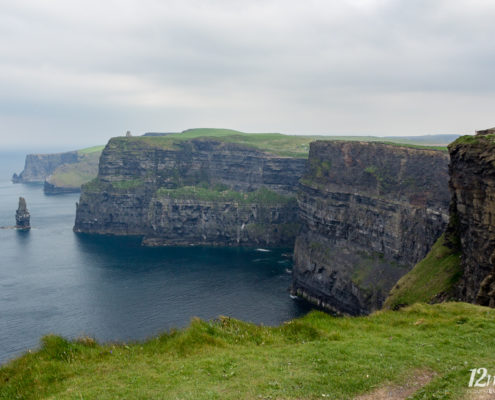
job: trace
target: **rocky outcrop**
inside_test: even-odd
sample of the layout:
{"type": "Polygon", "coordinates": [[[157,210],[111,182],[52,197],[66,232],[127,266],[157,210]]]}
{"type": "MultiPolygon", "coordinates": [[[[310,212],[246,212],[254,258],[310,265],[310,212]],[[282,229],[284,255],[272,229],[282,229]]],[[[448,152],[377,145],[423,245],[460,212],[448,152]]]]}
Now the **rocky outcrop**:
{"type": "Polygon", "coordinates": [[[495,128],[477,132],[477,136],[463,136],[449,146],[451,158],[450,171],[450,188],[452,196],[451,209],[451,221],[448,232],[450,236],[456,238],[462,254],[461,264],[463,272],[458,288],[458,297],[464,301],[473,302],[483,305],[495,306],[495,128]]]}
{"type": "Polygon", "coordinates": [[[81,189],[80,186],[60,186],[53,183],[48,179],[44,181],[43,190],[45,194],[52,195],[70,193],[79,193],[81,189]]]}
{"type": "Polygon", "coordinates": [[[143,236],[145,245],[209,244],[214,245],[266,245],[279,246],[292,245],[297,230],[296,207],[293,197],[306,160],[301,158],[283,157],[240,144],[211,139],[176,140],[164,137],[121,137],[110,140],[101,157],[97,179],[83,186],[80,200],[77,209],[74,231],[88,233],[143,236]]]}
{"type": "Polygon", "coordinates": [[[16,228],[19,229],[24,230],[28,230],[31,228],[30,223],[30,213],[28,212],[25,199],[23,197],[19,197],[19,203],[18,208],[16,212],[16,228]]]}
{"type": "Polygon", "coordinates": [[[79,159],[77,151],[71,151],[71,152],[48,154],[30,154],[26,156],[24,170],[19,174],[14,174],[11,180],[15,183],[43,183],[47,177],[53,173],[58,166],[65,164],[70,164],[78,162],[79,159]]]}
{"type": "Polygon", "coordinates": [[[303,228],[295,243],[292,292],[334,312],[354,315],[367,313],[380,307],[394,283],[418,261],[423,258],[436,240],[443,232],[448,221],[449,192],[448,187],[448,154],[441,151],[376,143],[352,142],[327,142],[319,141],[311,144],[307,171],[301,180],[298,200],[303,228]]]}

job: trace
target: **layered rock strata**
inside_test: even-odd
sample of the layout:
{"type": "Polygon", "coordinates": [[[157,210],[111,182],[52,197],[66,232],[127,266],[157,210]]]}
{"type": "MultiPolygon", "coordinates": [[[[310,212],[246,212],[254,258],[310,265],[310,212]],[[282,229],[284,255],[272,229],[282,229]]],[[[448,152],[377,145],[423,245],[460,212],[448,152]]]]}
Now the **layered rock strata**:
{"type": "Polygon", "coordinates": [[[22,197],[20,197],[19,200],[18,208],[16,212],[16,228],[19,229],[24,230],[28,230],[31,228],[30,223],[30,214],[27,209],[26,200],[22,197]]]}
{"type": "Polygon", "coordinates": [[[365,314],[380,307],[394,283],[418,261],[424,257],[432,245],[443,232],[448,221],[449,192],[448,187],[448,154],[442,151],[377,143],[353,142],[330,142],[318,141],[311,144],[307,171],[301,180],[298,198],[300,219],[303,225],[302,231],[295,244],[292,292],[328,310],[351,315],[365,314]]]}
{"type": "Polygon", "coordinates": [[[150,204],[148,215],[150,229],[142,243],[149,246],[180,245],[207,245],[230,246],[235,245],[244,246],[269,246],[292,247],[299,228],[297,221],[297,202],[292,198],[272,204],[218,200],[219,201],[209,201],[194,199],[172,199],[166,196],[158,196],[153,198],[150,204]]]}
{"type": "Polygon", "coordinates": [[[80,201],[77,208],[74,232],[122,235],[139,235],[144,237],[143,245],[176,245],[199,244],[224,245],[262,245],[281,246],[292,245],[297,229],[297,206],[294,200],[297,183],[304,169],[305,159],[278,156],[243,145],[218,140],[201,138],[184,141],[169,140],[165,138],[113,138],[102,152],[97,179],[83,186],[80,201]]]}
{"type": "Polygon", "coordinates": [[[457,238],[462,254],[461,264],[463,272],[458,288],[458,297],[463,300],[489,306],[495,306],[495,128],[477,132],[477,135],[461,137],[449,146],[451,159],[450,170],[450,188],[452,196],[451,209],[451,222],[448,232],[451,237],[457,238]]]}

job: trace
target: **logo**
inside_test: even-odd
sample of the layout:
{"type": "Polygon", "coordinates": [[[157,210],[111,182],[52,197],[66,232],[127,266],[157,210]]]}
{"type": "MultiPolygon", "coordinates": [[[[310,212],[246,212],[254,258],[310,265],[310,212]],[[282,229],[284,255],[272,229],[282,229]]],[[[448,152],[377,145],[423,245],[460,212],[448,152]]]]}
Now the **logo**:
{"type": "Polygon", "coordinates": [[[495,376],[488,374],[488,370],[485,368],[475,368],[470,370],[471,374],[469,382],[468,387],[475,387],[486,388],[492,386],[495,388],[495,376]]]}

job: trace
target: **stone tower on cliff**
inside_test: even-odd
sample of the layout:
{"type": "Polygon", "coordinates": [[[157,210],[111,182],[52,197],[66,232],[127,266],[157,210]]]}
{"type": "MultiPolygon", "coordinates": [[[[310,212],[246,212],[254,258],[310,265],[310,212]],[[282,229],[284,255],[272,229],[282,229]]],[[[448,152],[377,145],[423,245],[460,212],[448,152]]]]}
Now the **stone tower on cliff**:
{"type": "Polygon", "coordinates": [[[30,213],[28,212],[25,199],[21,196],[19,199],[19,204],[18,208],[16,212],[16,228],[25,230],[29,230],[31,228],[30,225],[30,213]]]}

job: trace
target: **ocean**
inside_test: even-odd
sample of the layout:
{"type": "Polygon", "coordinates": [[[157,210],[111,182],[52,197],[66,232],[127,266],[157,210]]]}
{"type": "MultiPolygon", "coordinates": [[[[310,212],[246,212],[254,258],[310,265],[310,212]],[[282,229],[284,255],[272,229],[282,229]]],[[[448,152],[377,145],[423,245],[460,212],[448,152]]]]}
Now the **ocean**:
{"type": "Polygon", "coordinates": [[[213,319],[221,315],[229,316],[259,324],[276,325],[309,312],[309,305],[289,297],[291,259],[285,254],[293,249],[270,249],[193,247],[141,248],[139,238],[130,238],[81,235],[72,232],[78,194],[44,195],[42,185],[34,184],[14,184],[10,182],[11,174],[22,170],[25,154],[0,153],[0,226],[14,226],[19,195],[25,197],[31,217],[32,228],[28,233],[10,229],[0,229],[0,364],[38,346],[41,336],[52,333],[71,338],[90,336],[102,342],[115,342],[141,340],[168,330],[187,326],[192,318],[213,319]]]}

